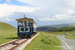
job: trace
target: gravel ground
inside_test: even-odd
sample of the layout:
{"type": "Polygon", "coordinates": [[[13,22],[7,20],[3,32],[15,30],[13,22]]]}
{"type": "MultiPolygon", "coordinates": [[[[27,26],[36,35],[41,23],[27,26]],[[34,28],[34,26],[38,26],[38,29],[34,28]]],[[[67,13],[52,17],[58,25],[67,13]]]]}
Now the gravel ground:
{"type": "Polygon", "coordinates": [[[7,45],[0,48],[0,50],[8,50],[20,43],[25,40],[27,39],[22,39],[13,43],[11,43],[7,45]]]}
{"type": "Polygon", "coordinates": [[[23,50],[34,38],[40,34],[38,32],[38,34],[34,36],[30,39],[25,42],[15,49],[13,50],[23,50]]]}

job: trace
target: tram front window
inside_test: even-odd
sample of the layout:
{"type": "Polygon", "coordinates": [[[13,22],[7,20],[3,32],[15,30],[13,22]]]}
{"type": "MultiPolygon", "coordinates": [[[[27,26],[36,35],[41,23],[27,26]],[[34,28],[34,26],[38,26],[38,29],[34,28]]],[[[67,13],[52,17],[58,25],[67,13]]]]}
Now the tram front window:
{"type": "Polygon", "coordinates": [[[29,21],[28,24],[28,26],[33,26],[33,23],[29,21]]]}
{"type": "Polygon", "coordinates": [[[18,26],[22,26],[23,25],[23,21],[19,21],[18,24],[18,26]]]}
{"type": "Polygon", "coordinates": [[[24,26],[27,26],[27,21],[24,21],[24,26]]]}

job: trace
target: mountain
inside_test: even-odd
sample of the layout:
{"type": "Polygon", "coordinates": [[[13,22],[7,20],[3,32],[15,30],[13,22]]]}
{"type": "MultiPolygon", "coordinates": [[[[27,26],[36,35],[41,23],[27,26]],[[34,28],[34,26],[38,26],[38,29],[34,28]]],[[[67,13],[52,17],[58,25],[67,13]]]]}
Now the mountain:
{"type": "Polygon", "coordinates": [[[47,26],[37,27],[37,31],[50,31],[63,28],[65,27],[72,28],[70,27],[75,27],[75,23],[70,23],[68,24],[63,24],[53,25],[47,26]]]}

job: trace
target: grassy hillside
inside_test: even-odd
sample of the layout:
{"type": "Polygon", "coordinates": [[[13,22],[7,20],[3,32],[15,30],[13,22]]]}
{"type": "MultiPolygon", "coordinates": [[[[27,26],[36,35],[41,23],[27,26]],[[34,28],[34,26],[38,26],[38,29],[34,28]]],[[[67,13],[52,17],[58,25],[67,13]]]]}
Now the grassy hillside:
{"type": "Polygon", "coordinates": [[[58,28],[69,27],[70,28],[71,27],[75,27],[75,23],[70,23],[68,24],[64,24],[52,25],[49,27],[54,27],[58,28]]]}
{"type": "Polygon", "coordinates": [[[37,27],[37,31],[49,31],[57,29],[56,27],[48,27],[42,26],[44,27],[37,27]]]}
{"type": "Polygon", "coordinates": [[[69,24],[61,24],[55,25],[45,26],[39,27],[38,26],[37,31],[49,31],[57,29],[60,29],[65,27],[72,28],[70,27],[75,27],[75,23],[71,23],[69,24]]]}
{"type": "Polygon", "coordinates": [[[0,44],[4,43],[17,38],[17,29],[14,27],[8,24],[0,22],[0,44]]]}
{"type": "Polygon", "coordinates": [[[56,36],[56,34],[52,34],[48,32],[40,32],[40,34],[34,39],[32,41],[24,50],[62,50],[62,48],[61,47],[57,47],[57,46],[61,46],[61,42],[60,41],[56,36]]]}
{"type": "Polygon", "coordinates": [[[67,28],[69,27],[64,27],[64,28],[53,30],[51,31],[54,32],[60,32],[67,31],[71,31],[75,30],[75,27],[67,28]]]}

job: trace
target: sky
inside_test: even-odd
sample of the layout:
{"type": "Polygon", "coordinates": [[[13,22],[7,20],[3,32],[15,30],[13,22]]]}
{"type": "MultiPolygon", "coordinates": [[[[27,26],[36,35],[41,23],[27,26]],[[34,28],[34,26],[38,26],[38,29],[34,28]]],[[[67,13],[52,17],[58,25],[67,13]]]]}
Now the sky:
{"type": "Polygon", "coordinates": [[[4,22],[10,24],[15,27],[17,27],[17,23],[16,19],[20,18],[24,18],[23,12],[27,18],[33,18],[34,20],[37,24],[37,26],[42,26],[51,25],[55,25],[65,23],[75,23],[75,0],[0,0],[0,22],[4,22]]]}

